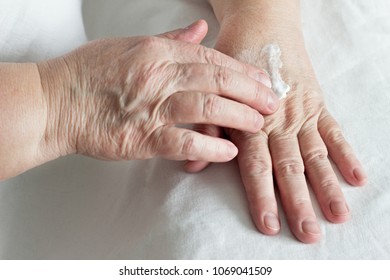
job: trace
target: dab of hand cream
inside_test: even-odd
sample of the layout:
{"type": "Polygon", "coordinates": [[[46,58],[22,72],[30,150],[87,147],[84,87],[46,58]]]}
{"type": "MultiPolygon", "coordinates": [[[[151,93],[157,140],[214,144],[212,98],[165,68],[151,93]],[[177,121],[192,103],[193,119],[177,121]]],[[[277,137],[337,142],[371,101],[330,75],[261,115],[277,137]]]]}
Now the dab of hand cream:
{"type": "Polygon", "coordinates": [[[290,86],[285,83],[282,79],[279,71],[282,66],[282,62],[280,58],[281,54],[280,47],[276,44],[268,44],[263,47],[260,52],[260,59],[269,75],[272,83],[272,89],[279,99],[285,98],[290,90],[290,86]]]}

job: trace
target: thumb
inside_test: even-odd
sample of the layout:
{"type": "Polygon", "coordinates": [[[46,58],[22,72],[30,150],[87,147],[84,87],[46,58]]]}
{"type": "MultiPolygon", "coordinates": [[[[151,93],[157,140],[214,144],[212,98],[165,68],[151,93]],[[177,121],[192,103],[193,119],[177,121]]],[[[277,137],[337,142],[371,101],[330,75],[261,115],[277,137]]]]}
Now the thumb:
{"type": "Polygon", "coordinates": [[[198,44],[203,40],[206,35],[208,30],[208,26],[206,21],[201,19],[184,28],[178,29],[161,34],[157,35],[157,37],[165,38],[175,40],[182,41],[190,43],[198,44]]]}

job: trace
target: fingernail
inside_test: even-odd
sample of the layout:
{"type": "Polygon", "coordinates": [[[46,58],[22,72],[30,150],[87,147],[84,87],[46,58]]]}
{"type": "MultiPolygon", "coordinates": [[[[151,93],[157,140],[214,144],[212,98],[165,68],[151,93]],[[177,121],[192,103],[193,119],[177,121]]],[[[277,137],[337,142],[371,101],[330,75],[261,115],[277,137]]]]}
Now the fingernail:
{"type": "Polygon", "coordinates": [[[302,222],[302,230],[307,234],[317,235],[321,233],[319,226],[317,222],[312,220],[313,219],[307,219],[302,222]]]}
{"type": "Polygon", "coordinates": [[[263,84],[269,88],[272,88],[272,84],[270,79],[268,75],[264,73],[260,72],[259,73],[258,71],[256,80],[263,84]]]}
{"type": "Polygon", "coordinates": [[[330,208],[333,215],[338,216],[343,216],[348,215],[349,211],[348,207],[347,206],[344,202],[336,201],[334,201],[330,203],[330,208]]]}
{"type": "Polygon", "coordinates": [[[237,147],[231,143],[229,143],[229,145],[227,153],[229,157],[230,158],[232,159],[237,155],[238,151],[237,147]]]}
{"type": "Polygon", "coordinates": [[[272,213],[267,213],[264,217],[264,223],[267,228],[272,230],[276,231],[280,230],[280,224],[278,219],[276,215],[272,213]]]}
{"type": "Polygon", "coordinates": [[[361,182],[366,180],[367,179],[367,175],[366,174],[362,168],[355,168],[353,171],[354,177],[355,177],[357,181],[361,182]]]}
{"type": "Polygon", "coordinates": [[[275,111],[278,107],[279,100],[278,99],[275,94],[274,94],[270,92],[269,94],[268,92],[267,102],[267,106],[271,111],[275,111]]]}
{"type": "Polygon", "coordinates": [[[254,117],[254,122],[256,129],[260,130],[263,126],[264,123],[263,118],[260,114],[256,113],[254,117]]]}

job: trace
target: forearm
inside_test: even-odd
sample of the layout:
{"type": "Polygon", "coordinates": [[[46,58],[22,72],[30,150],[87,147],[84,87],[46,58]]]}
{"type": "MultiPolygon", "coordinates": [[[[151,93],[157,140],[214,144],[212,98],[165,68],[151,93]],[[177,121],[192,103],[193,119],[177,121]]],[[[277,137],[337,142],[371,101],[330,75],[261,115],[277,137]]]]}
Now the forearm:
{"type": "Polygon", "coordinates": [[[40,152],[45,129],[46,117],[46,107],[44,98],[42,92],[39,73],[35,64],[0,63],[0,180],[4,179],[22,172],[42,162],[40,152]]]}

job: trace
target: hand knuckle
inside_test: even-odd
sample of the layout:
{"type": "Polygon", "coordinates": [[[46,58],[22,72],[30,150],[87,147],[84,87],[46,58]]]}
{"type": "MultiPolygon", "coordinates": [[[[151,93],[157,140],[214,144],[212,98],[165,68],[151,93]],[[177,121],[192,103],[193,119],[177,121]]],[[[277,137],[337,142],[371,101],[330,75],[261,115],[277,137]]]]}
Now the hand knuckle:
{"type": "Polygon", "coordinates": [[[183,143],[181,149],[181,154],[185,156],[189,156],[194,154],[195,152],[195,141],[194,136],[188,133],[184,135],[183,143]]]}
{"type": "Polygon", "coordinates": [[[174,100],[171,95],[167,100],[164,101],[160,107],[160,113],[159,111],[160,120],[164,123],[172,123],[178,116],[177,117],[177,112],[175,104],[175,100],[174,100]]]}
{"type": "Polygon", "coordinates": [[[203,106],[202,114],[204,119],[207,120],[211,120],[213,119],[220,113],[221,109],[221,105],[217,96],[212,94],[208,94],[210,95],[206,95],[204,99],[203,106]]]}
{"type": "Polygon", "coordinates": [[[196,71],[196,66],[195,68],[192,64],[191,66],[181,64],[177,64],[176,66],[175,64],[175,77],[176,77],[178,81],[177,82],[181,81],[181,84],[187,84],[195,75],[199,75],[198,74],[196,71]]]}
{"type": "Polygon", "coordinates": [[[268,142],[268,137],[266,133],[264,131],[260,131],[256,133],[252,133],[235,129],[229,128],[225,128],[226,132],[233,141],[234,142],[240,143],[244,143],[248,146],[255,147],[255,149],[261,145],[260,143],[263,142],[263,138],[267,140],[268,142]]]}
{"type": "Polygon", "coordinates": [[[319,184],[319,188],[324,191],[328,192],[328,193],[339,188],[339,184],[337,180],[338,179],[332,178],[324,178],[326,179],[322,179],[319,184]]]}
{"type": "Polygon", "coordinates": [[[302,196],[296,196],[292,197],[292,205],[299,209],[311,208],[311,203],[310,198],[302,196]]]}
{"type": "Polygon", "coordinates": [[[328,152],[326,148],[318,148],[304,155],[304,158],[303,158],[306,165],[314,165],[323,163],[327,161],[328,157],[328,152]]]}
{"type": "Polygon", "coordinates": [[[272,166],[271,162],[264,159],[259,156],[261,155],[257,155],[253,156],[249,156],[249,158],[245,160],[247,162],[245,167],[246,173],[246,177],[253,178],[264,177],[262,176],[268,175],[272,173],[272,166]]]}
{"type": "Polygon", "coordinates": [[[173,152],[172,146],[168,141],[167,137],[163,135],[161,130],[154,130],[156,131],[152,132],[149,138],[145,143],[145,154],[148,156],[145,158],[150,158],[157,155],[162,156],[167,156],[171,155],[174,151],[173,152]]]}
{"type": "Polygon", "coordinates": [[[323,138],[327,145],[328,146],[334,146],[337,150],[338,158],[339,156],[342,161],[349,161],[347,160],[355,156],[351,148],[346,140],[343,135],[342,131],[338,128],[334,128],[330,130],[329,130],[327,134],[323,138]]]}
{"type": "Polygon", "coordinates": [[[146,50],[155,49],[155,48],[160,46],[161,44],[161,39],[158,38],[153,36],[146,36],[148,37],[144,37],[139,41],[139,45],[142,49],[146,50]]]}
{"type": "Polygon", "coordinates": [[[233,82],[233,76],[231,72],[226,69],[228,68],[220,67],[216,67],[215,70],[214,76],[215,82],[218,87],[220,90],[229,89],[231,86],[233,82]]]}
{"type": "Polygon", "coordinates": [[[328,132],[326,136],[326,142],[330,144],[331,145],[339,144],[344,142],[344,137],[341,131],[342,130],[337,129],[333,129],[328,132]]]}
{"type": "Polygon", "coordinates": [[[275,172],[277,177],[290,177],[298,175],[302,175],[304,172],[304,166],[301,159],[296,158],[287,158],[275,164],[275,172]]]}
{"type": "Polygon", "coordinates": [[[147,95],[152,98],[155,99],[162,95],[164,96],[166,95],[162,93],[168,93],[167,89],[172,82],[173,78],[173,72],[168,63],[154,62],[146,63],[140,67],[136,73],[129,73],[127,80],[127,88],[134,91],[133,94],[135,96],[139,96],[143,98],[147,95]]]}
{"type": "Polygon", "coordinates": [[[198,49],[198,55],[202,57],[208,64],[220,64],[220,61],[219,56],[218,56],[216,51],[205,47],[203,46],[199,46],[198,49]]]}

